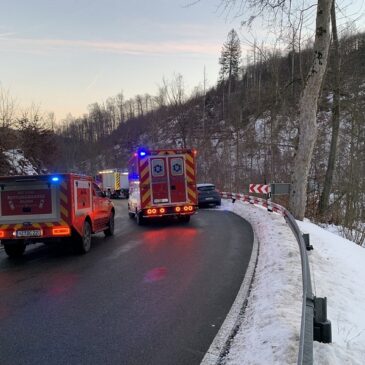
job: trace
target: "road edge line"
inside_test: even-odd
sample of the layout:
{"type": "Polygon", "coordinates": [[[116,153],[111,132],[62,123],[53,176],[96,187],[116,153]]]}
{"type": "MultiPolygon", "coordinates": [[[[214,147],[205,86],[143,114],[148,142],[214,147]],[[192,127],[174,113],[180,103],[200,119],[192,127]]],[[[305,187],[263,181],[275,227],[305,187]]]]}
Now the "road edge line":
{"type": "Polygon", "coordinates": [[[249,264],[246,271],[245,276],[235,300],[227,316],[214,339],[200,364],[201,365],[218,365],[220,361],[226,353],[225,353],[229,346],[231,340],[237,332],[242,322],[244,310],[246,306],[254,276],[259,252],[259,242],[255,230],[250,222],[247,221],[251,226],[253,230],[254,238],[253,246],[249,264]]]}

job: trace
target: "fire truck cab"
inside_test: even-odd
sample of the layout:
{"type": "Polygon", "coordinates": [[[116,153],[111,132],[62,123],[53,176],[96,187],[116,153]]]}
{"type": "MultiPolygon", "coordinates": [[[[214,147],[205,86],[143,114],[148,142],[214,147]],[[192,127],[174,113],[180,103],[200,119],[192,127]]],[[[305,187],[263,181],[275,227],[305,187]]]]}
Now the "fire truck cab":
{"type": "Polygon", "coordinates": [[[169,216],[174,216],[183,222],[188,222],[197,209],[196,172],[196,168],[195,159],[196,151],[192,149],[183,149],[141,150],[134,153],[129,162],[129,192],[128,211],[131,218],[136,217],[138,225],[143,224],[146,219],[169,216]]]}
{"type": "Polygon", "coordinates": [[[91,234],[103,231],[106,236],[114,235],[114,218],[115,210],[112,203],[98,187],[89,176],[73,174],[59,174],[57,175],[15,176],[5,177],[0,177],[0,240],[8,256],[13,257],[21,256],[29,243],[46,242],[57,240],[67,240],[76,248],[79,253],[85,253],[90,250],[91,240],[91,234]]]}

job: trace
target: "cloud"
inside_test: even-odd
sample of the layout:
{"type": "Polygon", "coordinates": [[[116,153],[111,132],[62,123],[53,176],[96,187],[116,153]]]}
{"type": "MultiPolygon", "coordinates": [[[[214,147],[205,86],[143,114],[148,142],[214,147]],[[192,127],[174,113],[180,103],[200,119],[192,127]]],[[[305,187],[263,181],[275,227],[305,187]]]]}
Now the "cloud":
{"type": "Polygon", "coordinates": [[[73,48],[82,49],[90,51],[98,51],[123,54],[138,55],[170,55],[182,54],[201,55],[215,55],[221,50],[221,44],[212,41],[206,42],[189,41],[173,42],[126,42],[110,41],[66,39],[50,39],[20,38],[5,36],[0,36],[0,44],[6,45],[12,49],[16,50],[25,48],[22,47],[31,47],[34,51],[48,49],[58,49],[73,48]]]}

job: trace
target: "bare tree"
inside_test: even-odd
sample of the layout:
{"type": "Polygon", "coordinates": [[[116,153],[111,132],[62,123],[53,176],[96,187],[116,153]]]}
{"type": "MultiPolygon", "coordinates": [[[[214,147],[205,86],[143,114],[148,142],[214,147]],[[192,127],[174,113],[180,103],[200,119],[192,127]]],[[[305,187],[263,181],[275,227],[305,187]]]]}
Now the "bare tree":
{"type": "Polygon", "coordinates": [[[9,91],[4,89],[0,86],[0,151],[7,149],[11,144],[11,140],[12,134],[11,128],[14,127],[15,119],[15,101],[11,96],[9,91]]]}
{"type": "Polygon", "coordinates": [[[340,115],[340,60],[339,41],[337,32],[337,28],[335,4],[335,0],[333,0],[331,11],[332,34],[333,42],[333,51],[334,77],[332,115],[332,130],[330,151],[324,185],[319,204],[319,213],[322,214],[327,210],[334,172],[337,150],[338,139],[339,135],[340,115]]]}
{"type": "Polygon", "coordinates": [[[319,0],[317,7],[316,30],[313,48],[313,58],[311,67],[307,76],[305,87],[300,98],[299,109],[299,142],[297,151],[294,160],[294,167],[291,180],[292,186],[290,194],[290,208],[294,216],[298,219],[303,220],[305,212],[307,196],[307,182],[310,165],[317,133],[317,117],[318,99],[321,91],[321,87],[327,64],[329,46],[330,44],[330,11],[333,0],[319,0]]]}
{"type": "MultiPolygon", "coordinates": [[[[315,141],[317,132],[317,125],[316,116],[318,99],[321,91],[321,87],[327,64],[328,55],[328,51],[330,43],[330,32],[329,28],[330,20],[330,11],[333,0],[319,0],[317,4],[315,36],[311,66],[306,78],[305,86],[300,98],[299,107],[299,141],[298,146],[294,160],[294,167],[291,178],[292,187],[290,195],[290,208],[295,217],[302,220],[304,217],[306,204],[307,180],[315,141]]],[[[289,0],[223,0],[222,3],[228,10],[238,6],[239,13],[241,15],[246,4],[250,9],[258,11],[248,19],[249,25],[257,16],[262,15],[268,10],[272,12],[276,15],[290,14],[292,10],[292,2],[289,0]]],[[[279,19],[283,20],[282,15],[279,19]]]]}

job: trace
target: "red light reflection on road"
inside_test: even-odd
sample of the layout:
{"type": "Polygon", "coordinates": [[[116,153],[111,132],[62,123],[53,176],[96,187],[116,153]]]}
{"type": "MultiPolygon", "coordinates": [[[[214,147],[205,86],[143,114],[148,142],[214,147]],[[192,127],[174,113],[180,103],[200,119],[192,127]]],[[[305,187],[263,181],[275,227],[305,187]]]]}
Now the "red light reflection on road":
{"type": "Polygon", "coordinates": [[[0,304],[0,320],[7,318],[10,314],[10,312],[9,308],[5,305],[0,304]]]}
{"type": "Polygon", "coordinates": [[[12,275],[8,273],[0,273],[0,292],[4,290],[11,289],[15,285],[17,280],[20,278],[20,275],[14,274],[12,275]]]}
{"type": "Polygon", "coordinates": [[[144,282],[150,283],[162,280],[166,277],[168,271],[166,267],[157,267],[147,272],[144,277],[144,282]]]}
{"type": "Polygon", "coordinates": [[[197,236],[198,232],[196,228],[192,228],[182,227],[184,228],[176,227],[169,227],[168,229],[150,230],[143,232],[143,240],[150,250],[158,249],[162,246],[168,244],[168,245],[189,246],[194,242],[194,238],[197,236]]]}
{"type": "Polygon", "coordinates": [[[78,276],[74,274],[66,273],[59,273],[52,276],[50,282],[50,287],[47,292],[48,294],[49,295],[54,297],[59,296],[67,292],[72,288],[74,287],[78,279],[78,276]]]}

